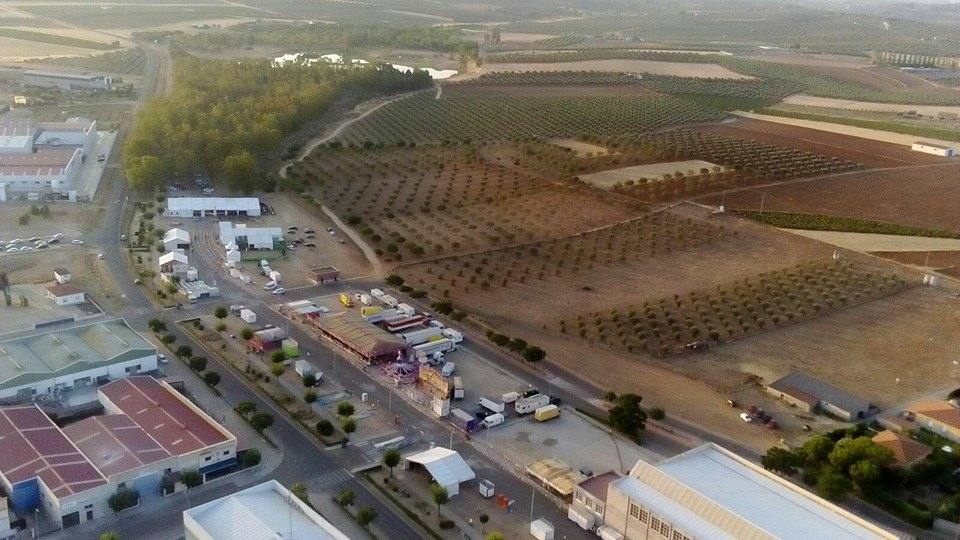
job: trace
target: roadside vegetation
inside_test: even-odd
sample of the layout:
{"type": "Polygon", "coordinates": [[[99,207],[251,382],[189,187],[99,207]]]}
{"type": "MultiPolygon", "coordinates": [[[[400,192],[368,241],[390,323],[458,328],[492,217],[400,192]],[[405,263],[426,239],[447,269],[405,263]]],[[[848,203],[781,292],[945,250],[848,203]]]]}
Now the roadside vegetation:
{"type": "Polygon", "coordinates": [[[960,234],[945,230],[925,228],[870,220],[861,218],[775,211],[765,211],[739,210],[735,212],[745,217],[780,228],[861,233],[942,238],[960,238],[960,234]]]}
{"type": "Polygon", "coordinates": [[[208,60],[179,53],[175,58],[173,94],[151,100],[144,106],[124,146],[124,166],[128,181],[137,189],[148,190],[159,188],[167,179],[204,172],[233,189],[246,192],[272,188],[272,178],[259,170],[257,159],[278,148],[284,138],[306,122],[328,110],[340,97],[349,94],[358,98],[418,89],[432,84],[428,74],[421,72],[405,74],[390,68],[365,67],[347,70],[324,66],[287,66],[274,69],[267,60],[208,60]]]}

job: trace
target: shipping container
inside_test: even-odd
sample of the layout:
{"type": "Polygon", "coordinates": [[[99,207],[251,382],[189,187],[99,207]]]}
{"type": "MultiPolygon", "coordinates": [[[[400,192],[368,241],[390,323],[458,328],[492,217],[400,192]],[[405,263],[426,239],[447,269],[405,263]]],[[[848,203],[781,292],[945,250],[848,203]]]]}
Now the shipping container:
{"type": "Polygon", "coordinates": [[[530,525],[530,534],[538,540],[554,540],[555,530],[554,526],[548,521],[542,518],[531,522],[530,525]]]}
{"type": "Polygon", "coordinates": [[[592,530],[595,523],[595,516],[590,510],[572,505],[568,507],[568,518],[585,530],[592,530]]]}
{"type": "Polygon", "coordinates": [[[505,411],[505,406],[502,402],[497,402],[485,397],[481,397],[478,403],[480,406],[491,411],[495,413],[501,413],[505,411]]]}
{"type": "Polygon", "coordinates": [[[456,330],[450,328],[442,329],[442,335],[450,339],[458,344],[462,342],[464,338],[462,333],[456,330]]]}
{"type": "MultiPolygon", "coordinates": [[[[361,309],[361,316],[369,320],[367,321],[373,323],[380,321],[370,321],[369,319],[375,315],[379,314],[386,310],[379,306],[362,306],[361,309]]],[[[380,315],[380,319],[382,320],[382,315],[380,315]]]]}
{"type": "Polygon", "coordinates": [[[456,345],[450,340],[445,338],[440,340],[421,344],[413,347],[415,355],[419,357],[429,357],[438,352],[444,353],[455,349],[456,345]]]}
{"type": "Polygon", "coordinates": [[[450,418],[453,423],[465,431],[474,431],[479,428],[480,421],[461,409],[457,408],[450,411],[450,418]]]}
{"type": "Polygon", "coordinates": [[[560,409],[556,405],[550,404],[536,409],[534,413],[534,417],[537,421],[542,422],[555,418],[560,417],[560,409]]]}
{"type": "Polygon", "coordinates": [[[501,395],[501,400],[506,404],[510,404],[516,402],[520,398],[520,394],[516,392],[508,392],[501,395]]]}

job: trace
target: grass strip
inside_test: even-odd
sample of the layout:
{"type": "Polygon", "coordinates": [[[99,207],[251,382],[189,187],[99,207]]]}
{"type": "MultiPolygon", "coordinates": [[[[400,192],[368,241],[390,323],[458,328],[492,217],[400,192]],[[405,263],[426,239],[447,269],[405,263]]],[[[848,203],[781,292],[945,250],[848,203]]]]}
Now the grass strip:
{"type": "Polygon", "coordinates": [[[782,228],[810,230],[863,233],[940,238],[960,238],[960,234],[950,231],[911,226],[852,217],[835,216],[818,214],[797,213],[774,211],[735,210],[736,214],[764,223],[782,228]]]}
{"type": "Polygon", "coordinates": [[[763,114],[798,119],[831,123],[903,134],[926,138],[960,141],[960,131],[939,128],[910,125],[893,122],[833,116],[810,113],[787,111],[770,108],[764,108],[757,112],[763,114]]]}
{"type": "Polygon", "coordinates": [[[415,513],[410,510],[393,496],[389,491],[383,488],[383,487],[367,474],[361,474],[365,479],[381,493],[387,497],[390,501],[412,520],[416,523],[433,538],[436,540],[442,540],[442,536],[437,533],[428,525],[415,513]]]}
{"type": "Polygon", "coordinates": [[[6,28],[0,28],[0,37],[4,37],[28,41],[97,50],[114,50],[120,47],[114,45],[105,43],[59,35],[18,29],[6,28]]]}

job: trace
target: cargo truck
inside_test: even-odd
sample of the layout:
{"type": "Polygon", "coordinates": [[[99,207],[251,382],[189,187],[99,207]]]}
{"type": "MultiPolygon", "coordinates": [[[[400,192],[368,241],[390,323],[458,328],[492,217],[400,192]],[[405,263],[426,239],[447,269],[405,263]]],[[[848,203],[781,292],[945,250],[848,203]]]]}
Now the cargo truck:
{"type": "Polygon", "coordinates": [[[539,408],[544,407],[550,404],[550,400],[548,396],[544,394],[535,394],[515,401],[515,410],[518,415],[527,414],[535,412],[539,408]]]}
{"type": "Polygon", "coordinates": [[[461,429],[468,432],[476,431],[480,426],[480,421],[462,409],[457,408],[450,411],[450,420],[461,429]]]}
{"type": "Polygon", "coordinates": [[[399,303],[396,307],[398,311],[404,314],[409,316],[413,316],[416,312],[415,308],[414,308],[408,304],[404,303],[399,303]]]}
{"type": "Polygon", "coordinates": [[[441,334],[446,337],[458,344],[462,342],[464,338],[462,333],[456,330],[449,328],[441,330],[441,334]]]}
{"type": "MultiPolygon", "coordinates": [[[[438,352],[445,353],[456,349],[456,344],[450,340],[445,338],[435,341],[428,342],[413,347],[415,355],[418,357],[431,357],[433,354],[438,352]]],[[[534,411],[532,408],[530,412],[534,411]]]]}
{"type": "Polygon", "coordinates": [[[503,413],[505,409],[505,404],[491,400],[485,397],[480,397],[478,404],[482,407],[492,412],[497,413],[503,413]]]}
{"type": "Polygon", "coordinates": [[[453,399],[463,399],[464,395],[464,389],[462,379],[459,375],[453,378],[453,399]]]}
{"type": "Polygon", "coordinates": [[[382,290],[375,288],[370,290],[370,294],[373,298],[377,299],[381,299],[385,294],[382,290]]]}
{"type": "Polygon", "coordinates": [[[399,335],[408,345],[415,346],[430,341],[433,337],[442,336],[441,330],[433,327],[429,327],[423,329],[407,332],[399,335]]]}

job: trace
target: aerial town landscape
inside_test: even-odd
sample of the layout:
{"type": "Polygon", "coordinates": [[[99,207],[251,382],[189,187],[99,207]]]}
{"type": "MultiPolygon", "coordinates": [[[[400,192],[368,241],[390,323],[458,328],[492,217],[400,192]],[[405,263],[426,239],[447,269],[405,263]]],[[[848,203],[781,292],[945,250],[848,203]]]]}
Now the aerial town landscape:
{"type": "Polygon", "coordinates": [[[176,0],[0,0],[0,539],[189,540],[288,539],[947,539],[960,537],[960,4],[946,0],[176,0]]]}

